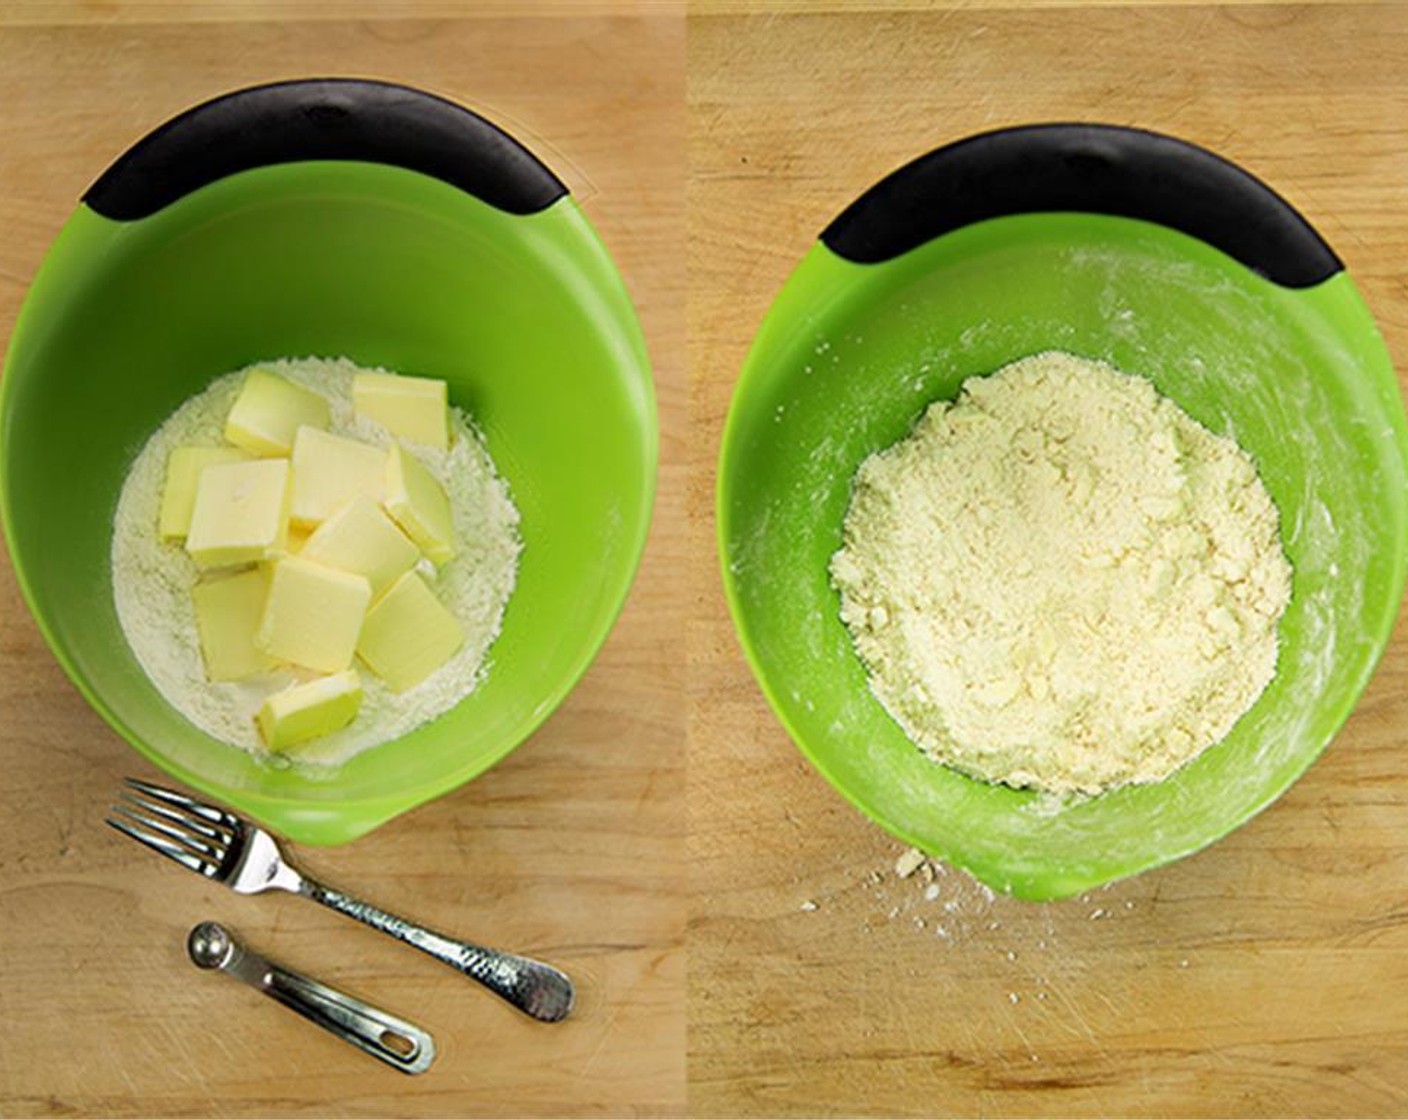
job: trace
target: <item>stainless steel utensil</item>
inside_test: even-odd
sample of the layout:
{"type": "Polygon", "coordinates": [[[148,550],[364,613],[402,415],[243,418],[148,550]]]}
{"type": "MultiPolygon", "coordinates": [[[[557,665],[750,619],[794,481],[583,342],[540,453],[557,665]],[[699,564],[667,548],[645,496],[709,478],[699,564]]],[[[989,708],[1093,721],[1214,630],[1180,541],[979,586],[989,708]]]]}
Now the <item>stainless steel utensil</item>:
{"type": "Polygon", "coordinates": [[[427,1032],[404,1020],[373,1007],[349,995],[282,967],[250,951],[219,923],[207,921],[194,926],[187,939],[189,957],[199,968],[223,971],[267,995],[334,1034],[402,1072],[415,1075],[428,1069],[435,1056],[434,1041],[427,1032]]]}
{"type": "Polygon", "coordinates": [[[277,889],[307,897],[411,945],[467,975],[535,1019],[546,1022],[558,1022],[569,1014],[575,997],[572,983],[564,973],[539,961],[461,941],[417,925],[311,880],[285,861],[272,835],[224,810],[149,783],[127,777],[126,787],[105,823],[193,871],[244,894],[277,889]]]}

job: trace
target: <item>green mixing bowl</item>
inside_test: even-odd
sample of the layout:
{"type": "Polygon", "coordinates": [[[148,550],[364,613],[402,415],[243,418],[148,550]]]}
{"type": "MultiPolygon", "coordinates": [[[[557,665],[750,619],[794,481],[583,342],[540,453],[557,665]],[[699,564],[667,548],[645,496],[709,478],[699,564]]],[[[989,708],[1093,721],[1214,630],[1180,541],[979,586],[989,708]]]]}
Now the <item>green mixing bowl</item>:
{"type": "Polygon", "coordinates": [[[839,791],[891,833],[1002,890],[1032,900],[1067,896],[1194,852],[1222,836],[1279,796],[1313,761],[1350,713],[1387,641],[1403,588],[1408,550],[1408,436],[1394,370],[1370,316],[1340,262],[1299,215],[1258,180],[1202,149],[1147,132],[1101,126],[1049,125],[992,132],[931,153],[876,185],[832,224],[789,279],[761,328],[735,390],[719,466],[718,521],[726,591],[742,644],[768,699],[804,753],[839,791]],[[1278,675],[1228,737],[1168,780],[1070,804],[972,779],[933,763],[912,745],[870,692],[828,580],[827,562],[840,543],[853,475],[866,456],[902,438],[930,402],[955,396],[963,380],[1048,348],[1067,350],[1146,376],[1197,420],[1250,450],[1280,511],[1286,551],[1294,567],[1294,597],[1281,623],[1278,675]]]}
{"type": "Polygon", "coordinates": [[[168,122],[131,149],[90,190],[46,257],[19,317],[0,387],[0,514],[22,591],[54,653],[87,699],[119,733],[165,771],[303,843],[341,843],[472,778],[506,755],[550,714],[586,669],[624,601],[644,543],[652,502],[657,441],[649,366],[633,307],[605,249],[565,187],[520,144],[462,107],[402,86],[320,79],[266,86],[222,97],[168,122]],[[448,714],[321,777],[271,767],[196,730],[157,694],[127,646],[114,609],[108,554],[116,502],[128,467],[148,437],[177,406],[222,374],[263,358],[331,355],[448,381],[451,401],[473,414],[521,512],[525,552],[483,685],[448,714]]]}

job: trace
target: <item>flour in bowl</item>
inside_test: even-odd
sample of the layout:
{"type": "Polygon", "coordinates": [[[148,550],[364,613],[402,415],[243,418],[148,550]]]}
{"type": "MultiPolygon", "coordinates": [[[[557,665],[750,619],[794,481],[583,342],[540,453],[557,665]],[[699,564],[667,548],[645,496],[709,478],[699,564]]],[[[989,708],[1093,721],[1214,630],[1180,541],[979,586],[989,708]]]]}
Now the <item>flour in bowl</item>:
{"type": "Polygon", "coordinates": [[[935,760],[985,780],[1061,793],[1098,793],[1123,784],[1159,781],[1226,736],[1275,675],[1278,621],[1289,603],[1292,571],[1281,546],[1278,514],[1251,460],[1232,440],[1211,434],[1143,379],[1073,355],[1051,351],[1017,361],[989,376],[968,379],[957,401],[933,403],[906,439],[869,457],[859,469],[831,575],[841,594],[842,614],[877,697],[914,742],[935,760]]]}
{"type": "MultiPolygon", "coordinates": [[[[177,409],[148,440],[129,471],[118,502],[111,553],[113,590],[120,623],[136,658],[165,699],[197,727],[220,740],[263,755],[254,715],[266,697],[295,681],[286,669],[235,683],[210,683],[206,679],[191,596],[198,572],[184,548],[160,541],[156,528],[167,461],[172,450],[183,445],[217,445],[246,370],[225,375],[177,409]]],[[[364,697],[352,724],[299,748],[298,762],[334,766],[363,750],[402,735],[449,710],[475,689],[487,670],[489,650],[499,633],[505,607],[515,585],[520,552],[519,514],[480,437],[462,411],[451,408],[449,450],[414,445],[415,456],[444,487],[450,503],[458,548],[456,555],[437,570],[422,560],[421,570],[465,633],[461,649],[422,683],[398,694],[371,673],[363,674],[364,697]]],[[[332,407],[328,431],[380,447],[390,446],[393,438],[379,425],[354,413],[352,397],[353,376],[365,371],[347,359],[308,359],[258,363],[260,368],[321,394],[332,407]]]]}

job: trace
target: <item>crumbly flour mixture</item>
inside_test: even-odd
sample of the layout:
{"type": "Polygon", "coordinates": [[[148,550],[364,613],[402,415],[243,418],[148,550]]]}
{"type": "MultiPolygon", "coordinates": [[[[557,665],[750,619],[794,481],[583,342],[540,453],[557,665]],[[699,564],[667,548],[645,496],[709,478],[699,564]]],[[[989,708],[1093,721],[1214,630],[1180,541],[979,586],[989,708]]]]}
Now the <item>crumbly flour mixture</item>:
{"type": "MultiPolygon", "coordinates": [[[[184,403],[152,436],[136,458],[123,487],[116,514],[111,558],[114,595],[123,631],[140,664],[167,701],[199,728],[220,740],[263,754],[253,717],[265,697],[295,680],[287,670],[237,683],[210,684],[205,677],[190,592],[198,572],[183,548],[162,543],[155,531],[166,464],[170,451],[184,444],[219,445],[225,418],[247,371],[242,370],[216,380],[206,391],[184,403]]],[[[520,552],[519,515],[484,446],[464,413],[451,407],[451,447],[445,451],[418,445],[408,445],[445,487],[451,503],[460,552],[437,572],[423,560],[422,570],[465,631],[465,646],[448,662],[417,687],[398,695],[372,673],[362,673],[364,698],[357,718],[349,727],[299,747],[298,762],[335,766],[360,751],[401,735],[450,709],[478,685],[515,583],[520,552]]],[[[331,403],[331,431],[385,447],[392,441],[381,426],[354,415],[351,393],[353,375],[365,370],[346,359],[309,359],[256,363],[261,367],[322,394],[331,403]]]]}
{"type": "Polygon", "coordinates": [[[1049,352],[1022,359],[989,376],[968,379],[957,401],[932,404],[907,438],[867,459],[859,470],[831,575],[842,596],[842,617],[869,672],[871,689],[913,741],[934,759],[982,779],[1059,793],[1097,793],[1123,784],[1157,782],[1222,738],[1259,696],[1276,671],[1278,622],[1290,599],[1291,570],[1281,547],[1278,514],[1250,459],[1232,440],[1211,434],[1143,379],[1070,354],[1049,352]]]}

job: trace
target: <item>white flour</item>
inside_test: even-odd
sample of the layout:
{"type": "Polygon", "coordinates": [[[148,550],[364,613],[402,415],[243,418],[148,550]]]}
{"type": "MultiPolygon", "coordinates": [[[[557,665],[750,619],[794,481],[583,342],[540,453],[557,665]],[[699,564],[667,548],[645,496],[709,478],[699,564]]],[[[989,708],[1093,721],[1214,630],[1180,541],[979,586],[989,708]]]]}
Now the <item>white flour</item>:
{"type": "Polygon", "coordinates": [[[1276,672],[1278,622],[1290,599],[1291,570],[1280,545],[1278,516],[1250,458],[1231,441],[1206,431],[1145,380],[1072,355],[1052,352],[1017,361],[992,375],[968,380],[958,401],[934,403],[906,439],[872,456],[860,468],[831,575],[842,594],[842,616],[869,671],[871,689],[915,743],[934,759],[982,779],[1062,793],[1094,793],[1123,784],[1158,781],[1225,736],[1276,672]]]}
{"type": "MultiPolygon", "coordinates": [[[[119,499],[112,546],[112,578],[117,611],[126,638],[140,664],[167,701],[196,726],[216,738],[259,754],[264,752],[252,717],[266,696],[296,679],[288,670],[238,683],[211,684],[205,678],[190,592],[198,573],[182,547],[161,541],[156,530],[167,457],[178,445],[221,445],[224,420],[244,377],[242,370],[216,380],[206,391],[184,403],[151,437],[133,463],[119,499]]],[[[466,415],[451,408],[452,445],[446,452],[411,444],[412,451],[444,485],[451,502],[459,553],[436,573],[423,561],[421,570],[464,629],[466,643],[452,659],[414,689],[397,695],[370,672],[362,672],[364,699],[356,720],[347,728],[300,747],[298,761],[335,766],[363,750],[402,735],[450,709],[477,686],[486,670],[487,652],[498,635],[505,606],[514,587],[521,548],[518,511],[466,415]]],[[[308,359],[256,363],[261,367],[322,394],[331,402],[331,430],[382,447],[392,439],[380,426],[355,416],[350,395],[353,374],[365,371],[346,359],[308,359]]]]}

